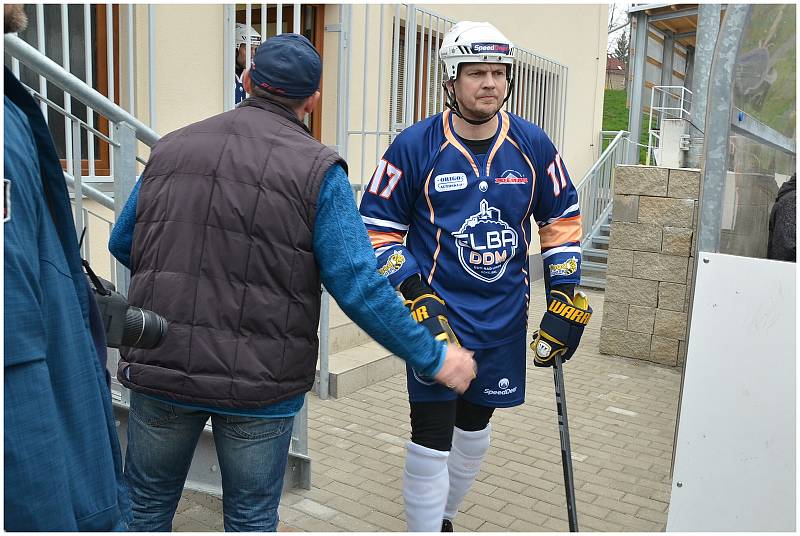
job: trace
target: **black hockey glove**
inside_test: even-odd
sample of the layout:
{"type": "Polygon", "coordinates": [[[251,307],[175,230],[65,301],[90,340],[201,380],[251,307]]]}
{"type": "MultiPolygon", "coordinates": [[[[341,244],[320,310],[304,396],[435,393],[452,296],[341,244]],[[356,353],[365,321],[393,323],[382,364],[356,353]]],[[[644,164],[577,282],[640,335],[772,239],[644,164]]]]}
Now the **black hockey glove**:
{"type": "Polygon", "coordinates": [[[430,286],[423,282],[419,274],[415,274],[403,281],[399,288],[405,299],[404,304],[409,308],[413,319],[428,329],[435,339],[461,346],[447,319],[447,310],[444,301],[438,297],[430,286]]]}
{"type": "Polygon", "coordinates": [[[579,291],[571,300],[563,291],[551,290],[548,307],[541,321],[539,330],[533,333],[532,341],[529,346],[534,352],[534,365],[544,367],[553,366],[556,354],[564,362],[571,358],[578,346],[584,329],[592,315],[592,310],[584,293],[579,291]]]}

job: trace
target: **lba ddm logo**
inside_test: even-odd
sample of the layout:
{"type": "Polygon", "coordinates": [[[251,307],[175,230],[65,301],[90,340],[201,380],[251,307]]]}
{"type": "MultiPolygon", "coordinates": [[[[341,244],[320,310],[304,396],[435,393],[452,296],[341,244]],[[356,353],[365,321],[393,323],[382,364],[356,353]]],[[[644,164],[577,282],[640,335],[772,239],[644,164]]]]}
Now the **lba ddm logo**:
{"type": "Polygon", "coordinates": [[[503,274],[509,261],[514,255],[518,246],[518,236],[515,230],[502,220],[500,210],[489,206],[487,200],[481,200],[480,205],[480,211],[466,219],[458,232],[453,233],[458,250],[459,260],[466,271],[472,276],[484,282],[493,282],[499,279],[503,274]]]}

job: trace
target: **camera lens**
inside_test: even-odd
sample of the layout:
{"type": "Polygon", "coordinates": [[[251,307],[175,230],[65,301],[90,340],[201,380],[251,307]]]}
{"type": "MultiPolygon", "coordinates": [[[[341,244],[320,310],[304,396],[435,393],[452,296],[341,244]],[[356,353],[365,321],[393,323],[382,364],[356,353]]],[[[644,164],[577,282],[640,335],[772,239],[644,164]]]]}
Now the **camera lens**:
{"type": "Polygon", "coordinates": [[[122,337],[122,345],[138,348],[149,349],[154,348],[159,345],[167,331],[167,323],[165,319],[154,312],[131,306],[126,310],[125,325],[122,337]]]}

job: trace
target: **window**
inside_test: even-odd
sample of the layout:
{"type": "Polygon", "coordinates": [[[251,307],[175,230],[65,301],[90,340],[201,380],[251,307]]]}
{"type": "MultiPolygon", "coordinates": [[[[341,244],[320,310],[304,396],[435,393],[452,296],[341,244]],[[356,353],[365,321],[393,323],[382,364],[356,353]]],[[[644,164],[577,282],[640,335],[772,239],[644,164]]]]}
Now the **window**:
{"type": "MultiPolygon", "coordinates": [[[[265,39],[278,35],[277,20],[277,6],[273,4],[236,4],[236,22],[246,24],[247,9],[249,9],[251,18],[250,25],[265,39]]],[[[300,15],[300,33],[310,40],[323,58],[324,24],[324,5],[302,4],[300,15]]],[[[320,141],[321,137],[322,100],[320,100],[316,110],[307,117],[307,125],[316,139],[320,141]]],[[[294,24],[294,9],[292,3],[281,6],[281,33],[288,33],[293,32],[294,24]]]]}
{"type": "MultiPolygon", "coordinates": [[[[29,21],[27,29],[18,36],[34,47],[39,48],[38,34],[41,25],[44,38],[44,52],[50,59],[64,66],[64,37],[68,41],[67,56],[69,71],[83,81],[91,80],[91,87],[107,96],[109,87],[108,68],[110,57],[114,68],[113,77],[114,101],[119,103],[119,7],[102,4],[88,5],[89,28],[87,33],[85,26],[85,6],[81,4],[66,5],[66,20],[63,20],[62,4],[46,4],[38,6],[27,4],[24,8],[29,21]],[[112,27],[112,50],[108,49],[107,28],[107,15],[111,7],[112,27]]],[[[23,83],[40,93],[46,92],[46,98],[65,109],[65,95],[63,90],[48,81],[41,88],[39,76],[20,63],[20,78],[23,83]]],[[[62,166],[66,167],[68,132],[63,115],[48,106],[47,119],[62,166]]],[[[109,154],[109,144],[93,136],[93,165],[96,175],[110,175],[109,154]]],[[[93,114],[91,121],[87,121],[87,110],[85,105],[76,99],[70,99],[71,113],[105,134],[109,133],[108,121],[93,114]]],[[[81,129],[81,146],[82,172],[85,176],[89,172],[89,149],[85,130],[81,129]]],[[[5,54],[5,65],[11,68],[11,59],[5,54]]]]}

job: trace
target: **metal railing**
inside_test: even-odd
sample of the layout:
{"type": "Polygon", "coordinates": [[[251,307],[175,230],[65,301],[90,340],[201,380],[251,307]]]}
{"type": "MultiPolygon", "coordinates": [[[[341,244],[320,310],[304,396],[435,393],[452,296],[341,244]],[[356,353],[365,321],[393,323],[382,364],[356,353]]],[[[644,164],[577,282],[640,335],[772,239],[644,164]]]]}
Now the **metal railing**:
{"type": "Polygon", "coordinates": [[[613,204],[613,183],[614,171],[617,165],[624,162],[627,148],[628,131],[619,131],[597,160],[576,185],[582,222],[582,246],[590,244],[592,238],[606,220],[613,204]]]}
{"type": "Polygon", "coordinates": [[[690,113],[692,92],[683,86],[652,86],[648,123],[648,144],[645,165],[650,165],[651,155],[656,162],[660,161],[656,157],[661,147],[661,136],[660,127],[665,119],[691,119],[690,113]]]}
{"type": "MultiPolygon", "coordinates": [[[[66,103],[81,102],[86,108],[88,118],[98,122],[102,119],[108,121],[108,135],[51,100],[41,92],[28,87],[35,98],[40,102],[46,117],[52,112],[63,118],[67,132],[65,181],[73,192],[74,216],[77,235],[82,234],[88,213],[98,217],[107,224],[114,222],[94,208],[83,209],[84,196],[118,215],[135,182],[137,162],[145,162],[137,156],[137,139],[150,147],[160,138],[153,130],[96,90],[16,35],[8,34],[4,37],[5,52],[17,62],[21,63],[36,73],[40,79],[45,79],[64,91],[66,103]],[[87,174],[83,172],[82,143],[88,143],[91,148],[95,143],[108,145],[110,160],[110,172],[113,177],[113,197],[84,182],[87,174]]],[[[129,277],[125,268],[115,263],[114,268],[101,275],[113,276],[118,289],[125,294],[129,277]]],[[[81,253],[92,264],[93,258],[90,239],[85,237],[81,253]]],[[[88,162],[86,166],[90,177],[93,170],[92,152],[88,151],[88,162]]],[[[90,237],[93,230],[89,229],[87,233],[90,237]]]]}

